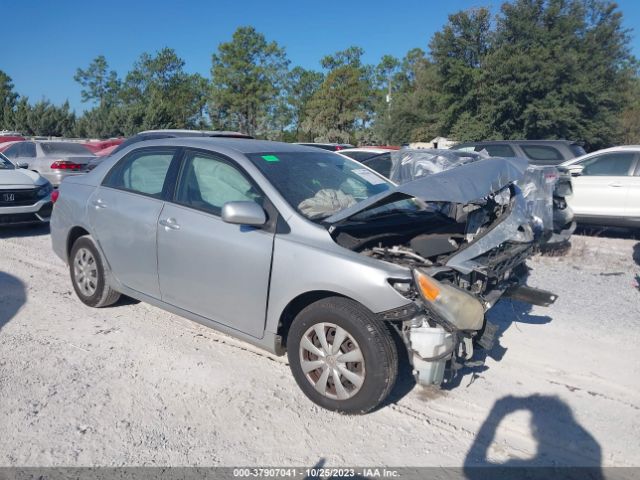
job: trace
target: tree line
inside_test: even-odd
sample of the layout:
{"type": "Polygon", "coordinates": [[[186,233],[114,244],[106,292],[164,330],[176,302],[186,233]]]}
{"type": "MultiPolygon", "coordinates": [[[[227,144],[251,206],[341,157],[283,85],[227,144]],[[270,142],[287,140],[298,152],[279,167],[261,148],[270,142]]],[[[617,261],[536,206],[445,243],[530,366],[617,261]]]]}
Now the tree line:
{"type": "Polygon", "coordinates": [[[78,117],[66,102],[59,107],[44,99],[33,103],[17,93],[10,77],[0,70],[0,127],[33,135],[95,137],[127,136],[149,128],[192,128],[242,131],[253,136],[275,140],[397,144],[443,136],[458,140],[563,138],[582,141],[589,150],[622,143],[640,143],[640,81],[638,63],[630,50],[630,32],[623,27],[622,14],[615,3],[603,0],[516,0],[504,3],[496,16],[487,8],[476,8],[451,14],[446,24],[430,38],[427,51],[415,47],[402,58],[384,55],[376,66],[363,62],[364,49],[353,46],[321,58],[317,71],[291,65],[284,47],[249,26],[238,28],[229,41],[220,44],[211,58],[210,78],[185,72],[185,62],[170,48],[142,54],[123,78],[110,68],[105,56],[98,56],[85,68],[78,68],[74,77],[89,108],[78,117]]]}

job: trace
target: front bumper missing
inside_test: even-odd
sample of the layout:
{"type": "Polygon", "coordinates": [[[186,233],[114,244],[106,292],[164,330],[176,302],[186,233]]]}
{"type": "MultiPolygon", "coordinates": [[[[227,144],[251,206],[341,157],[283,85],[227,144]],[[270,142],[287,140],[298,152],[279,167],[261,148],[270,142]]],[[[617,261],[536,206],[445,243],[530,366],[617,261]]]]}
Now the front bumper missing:
{"type": "MultiPolygon", "coordinates": [[[[441,385],[448,367],[454,376],[456,371],[463,366],[476,367],[482,365],[484,361],[472,361],[474,351],[473,344],[487,351],[492,350],[496,343],[499,335],[498,326],[485,319],[482,328],[477,331],[453,329],[450,322],[443,321],[429,308],[423,305],[420,309],[420,314],[411,320],[403,322],[403,335],[409,350],[416,380],[420,385],[441,385]]],[[[504,291],[504,296],[538,306],[550,306],[556,301],[557,295],[547,291],[522,285],[515,285],[504,291]]]]}

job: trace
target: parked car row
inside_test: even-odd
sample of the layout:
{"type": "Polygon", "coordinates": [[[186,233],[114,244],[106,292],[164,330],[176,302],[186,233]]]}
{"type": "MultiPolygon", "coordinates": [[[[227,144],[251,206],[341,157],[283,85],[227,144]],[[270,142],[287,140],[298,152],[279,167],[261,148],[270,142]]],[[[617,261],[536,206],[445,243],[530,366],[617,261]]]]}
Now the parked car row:
{"type": "MultiPolygon", "coordinates": [[[[533,166],[521,154],[493,157],[485,150],[420,150],[392,147],[348,149],[346,145],[309,146],[256,140],[234,132],[201,132],[165,130],[143,132],[115,146],[109,155],[98,157],[77,142],[22,141],[9,144],[5,151],[34,154],[3,159],[5,173],[0,200],[24,200],[29,214],[45,221],[50,210],[53,251],[68,264],[72,285],[80,300],[91,307],[108,307],[124,294],[231,334],[279,355],[287,353],[293,376],[304,393],[321,407],[348,413],[364,413],[383,403],[395,382],[400,356],[408,355],[420,384],[439,385],[448,382],[472,356],[475,348],[492,348],[497,329],[485,316],[502,296],[548,307],[557,295],[527,286],[526,260],[557,231],[558,207],[551,197],[559,177],[554,165],[533,166]],[[75,165],[62,180],[51,166],[75,165]],[[60,188],[52,193],[54,181],[60,188]]],[[[568,162],[565,169],[579,179],[595,172],[638,174],[638,152],[630,148],[613,151],[627,156],[627,169],[597,153],[568,162]]],[[[8,209],[24,206],[0,204],[0,216],[8,209]]],[[[571,197],[571,181],[562,196],[571,197]]]]}

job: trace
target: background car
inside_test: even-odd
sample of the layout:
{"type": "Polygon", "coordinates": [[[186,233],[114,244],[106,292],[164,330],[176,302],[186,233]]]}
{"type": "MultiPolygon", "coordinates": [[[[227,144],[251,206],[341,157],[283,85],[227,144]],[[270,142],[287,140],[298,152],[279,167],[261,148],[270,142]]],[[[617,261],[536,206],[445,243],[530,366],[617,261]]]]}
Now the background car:
{"type": "Polygon", "coordinates": [[[96,153],[105,149],[113,146],[114,148],[124,142],[126,138],[111,138],[111,139],[91,141],[86,142],[82,143],[93,152],[96,153]]]}
{"type": "Polygon", "coordinates": [[[342,143],[316,143],[312,142],[306,143],[296,142],[297,145],[307,146],[319,148],[330,151],[338,151],[346,149],[354,148],[354,146],[350,144],[342,143]]]}
{"type": "Polygon", "coordinates": [[[567,200],[579,222],[585,224],[625,227],[640,227],[640,146],[620,146],[597,151],[566,162],[562,165],[572,173],[573,193],[567,200]]]}
{"type": "Polygon", "coordinates": [[[87,163],[96,156],[85,146],[79,143],[60,141],[25,141],[12,143],[3,153],[17,165],[25,165],[29,169],[42,175],[55,187],[59,186],[63,178],[68,176],[82,174],[87,163]]]}
{"type": "Polygon", "coordinates": [[[0,225],[27,223],[35,223],[48,222],[50,218],[52,209],[51,198],[52,186],[47,180],[38,174],[29,170],[19,168],[0,152],[0,225]]]}
{"type": "Polygon", "coordinates": [[[0,133],[0,146],[8,142],[20,141],[24,141],[26,139],[22,136],[17,134],[14,134],[14,132],[9,132],[11,133],[0,133]]]}
{"type": "Polygon", "coordinates": [[[507,157],[518,157],[527,158],[531,164],[538,165],[558,165],[573,158],[584,155],[586,153],[583,147],[577,142],[565,140],[504,140],[500,141],[489,141],[467,142],[458,143],[450,148],[453,150],[459,150],[480,152],[484,150],[491,156],[507,157]]]}

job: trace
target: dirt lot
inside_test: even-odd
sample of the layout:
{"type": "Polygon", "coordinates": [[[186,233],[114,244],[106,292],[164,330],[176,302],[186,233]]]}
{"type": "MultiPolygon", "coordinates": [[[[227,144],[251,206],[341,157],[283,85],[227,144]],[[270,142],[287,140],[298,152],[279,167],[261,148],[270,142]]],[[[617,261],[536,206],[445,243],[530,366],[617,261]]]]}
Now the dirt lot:
{"type": "Polygon", "coordinates": [[[386,406],[366,416],[346,417],[317,408],[300,393],[284,359],[271,357],[243,343],[147,305],[123,302],[112,308],[96,310],[81,305],[72,292],[66,267],[52,254],[47,229],[0,230],[0,426],[0,465],[34,466],[139,465],[313,465],[324,459],[327,465],[450,466],[491,463],[565,465],[640,466],[640,292],[636,275],[640,275],[640,241],[576,236],[568,257],[534,257],[529,284],[557,292],[561,296],[552,308],[529,308],[521,303],[503,300],[490,314],[503,332],[500,344],[486,360],[486,367],[465,372],[458,385],[438,392],[417,387],[404,375],[386,406]]]}

